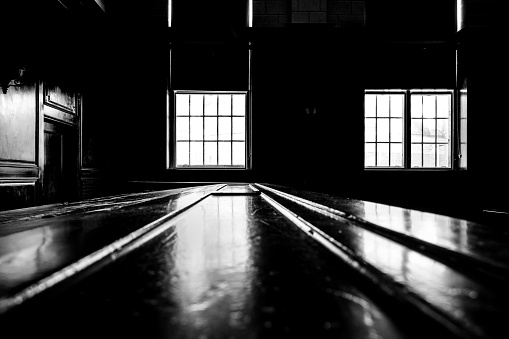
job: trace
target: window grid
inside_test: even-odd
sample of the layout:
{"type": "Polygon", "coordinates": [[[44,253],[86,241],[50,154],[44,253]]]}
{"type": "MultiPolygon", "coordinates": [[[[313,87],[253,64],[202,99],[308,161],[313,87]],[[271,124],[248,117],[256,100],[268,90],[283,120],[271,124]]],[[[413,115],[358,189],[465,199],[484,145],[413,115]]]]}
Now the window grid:
{"type": "Polygon", "coordinates": [[[410,92],[410,97],[415,96],[420,96],[420,103],[419,101],[421,117],[415,117],[411,114],[411,121],[420,120],[421,132],[420,134],[421,138],[420,142],[411,140],[411,145],[420,145],[420,165],[411,165],[411,168],[451,168],[451,149],[450,145],[451,123],[451,109],[452,95],[444,93],[416,93],[410,92]],[[447,107],[449,108],[448,117],[439,117],[438,112],[438,100],[440,96],[448,96],[449,98],[447,107]],[[447,142],[438,140],[439,130],[438,121],[447,120],[447,134],[449,137],[447,142]],[[431,96],[433,99],[433,117],[425,117],[424,108],[424,100],[425,96],[431,96]],[[433,123],[434,131],[433,140],[425,140],[426,131],[425,128],[425,121],[433,120],[432,125],[433,123]],[[440,166],[439,156],[440,154],[440,145],[449,146],[446,156],[447,158],[447,166],[440,166]],[[426,165],[425,156],[425,145],[432,145],[433,153],[433,163],[426,165]]]}
{"type": "Polygon", "coordinates": [[[397,101],[393,102],[397,97],[400,97],[400,107],[401,111],[404,111],[404,98],[401,91],[389,94],[380,94],[383,95],[388,95],[388,100],[387,104],[388,110],[387,115],[382,116],[379,114],[380,108],[379,110],[380,93],[368,93],[375,98],[374,117],[365,118],[374,120],[374,130],[375,134],[374,141],[364,142],[369,145],[369,144],[374,145],[374,161],[375,165],[370,167],[393,167],[402,168],[404,165],[403,153],[404,155],[403,147],[404,123],[403,114],[399,116],[394,113],[393,108],[398,103],[397,101]],[[387,165],[382,165],[379,156],[380,150],[383,144],[388,146],[388,154],[387,165]],[[387,121],[387,140],[379,140],[379,124],[384,121],[387,121]],[[393,131],[399,126],[400,136],[400,140],[393,138],[393,131]],[[401,150],[400,156],[396,158],[395,157],[398,145],[400,146],[401,150]]]}
{"type": "Polygon", "coordinates": [[[372,91],[367,90],[365,96],[366,100],[365,113],[365,168],[404,168],[409,169],[422,168],[426,169],[443,168],[452,168],[452,156],[453,152],[452,135],[452,91],[446,90],[430,90],[426,91],[416,90],[384,90],[372,91]],[[401,122],[402,133],[399,142],[395,142],[392,137],[393,129],[393,119],[397,119],[393,113],[394,106],[391,100],[402,94],[401,109],[402,107],[401,122]],[[384,119],[388,119],[388,142],[380,142],[378,125],[384,119]],[[402,158],[397,166],[393,161],[393,145],[401,144],[402,158]],[[388,162],[383,163],[379,162],[380,145],[388,144],[388,162]],[[388,97],[388,112],[381,118],[379,103],[383,95],[388,97]],[[420,140],[416,142],[412,133],[416,128],[411,124],[416,121],[420,121],[420,140]],[[424,97],[433,98],[433,109],[430,117],[430,109],[424,111],[424,97]],[[414,117],[414,111],[416,104],[414,97],[420,97],[420,117],[414,117]],[[375,98],[374,114],[367,111],[374,108],[368,108],[368,95],[375,98]],[[374,141],[372,135],[368,136],[368,123],[370,118],[374,121],[374,141]],[[416,146],[420,146],[420,161],[416,165],[415,157],[412,152],[416,146]],[[431,146],[433,157],[430,165],[429,157],[425,158],[427,144],[431,146]],[[368,151],[373,149],[367,145],[374,145],[374,155],[368,151]],[[433,140],[425,139],[432,132],[433,140]],[[439,98],[443,100],[439,108],[439,98]],[[374,156],[374,165],[373,160],[369,158],[374,156]]]}
{"type": "Polygon", "coordinates": [[[175,164],[177,168],[246,168],[247,125],[246,121],[247,113],[247,93],[243,92],[193,92],[177,91],[175,95],[175,136],[176,145],[175,154],[175,164]],[[193,138],[193,127],[192,118],[202,118],[201,139],[193,138]],[[215,164],[207,164],[206,153],[207,155],[207,144],[215,143],[216,160],[215,164]],[[215,137],[209,138],[206,134],[206,123],[207,119],[215,119],[216,129],[216,133],[215,137]],[[215,99],[216,112],[212,114],[206,114],[206,95],[212,95],[215,99]],[[229,138],[220,138],[220,123],[221,119],[229,119],[229,138]],[[192,100],[192,95],[201,96],[201,112],[198,114],[192,112],[193,107],[192,100]],[[201,164],[193,163],[193,147],[196,147],[198,143],[201,143],[201,164]],[[225,114],[225,112],[220,113],[220,97],[229,96],[229,112],[225,114]],[[185,114],[179,110],[177,97],[188,95],[187,105],[185,114]],[[183,149],[178,147],[179,143],[188,145],[187,150],[187,161],[179,161],[179,151],[183,149]],[[220,158],[221,154],[221,147],[227,143],[229,143],[229,161],[220,158]],[[243,127],[243,131],[238,131],[242,136],[235,135],[234,131],[235,121],[242,123],[243,127]],[[242,97],[241,101],[244,106],[234,106],[234,100],[235,96],[242,97]],[[184,128],[187,138],[182,138],[178,133],[184,128]],[[187,122],[179,121],[179,118],[187,118],[187,122]],[[238,147],[233,146],[243,144],[243,149],[238,147]],[[235,118],[242,118],[243,121],[236,120],[235,118]],[[241,108],[239,112],[234,110],[241,108]]]}

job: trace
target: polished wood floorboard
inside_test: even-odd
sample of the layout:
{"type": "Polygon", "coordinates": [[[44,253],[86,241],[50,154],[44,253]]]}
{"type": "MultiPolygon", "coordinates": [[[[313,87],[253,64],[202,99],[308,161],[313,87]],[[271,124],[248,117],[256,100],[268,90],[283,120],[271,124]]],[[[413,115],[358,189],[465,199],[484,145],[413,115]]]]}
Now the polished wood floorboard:
{"type": "Polygon", "coordinates": [[[288,338],[304,337],[325,338],[427,338],[431,336],[455,338],[505,338],[508,295],[504,283],[504,254],[490,255],[469,244],[480,241],[505,246],[504,229],[488,229],[467,221],[426,213],[264,184],[238,185],[213,185],[105,198],[102,202],[83,201],[73,211],[60,204],[0,213],[0,252],[0,319],[2,338],[39,337],[107,338],[116,337],[156,338],[288,338]]]}

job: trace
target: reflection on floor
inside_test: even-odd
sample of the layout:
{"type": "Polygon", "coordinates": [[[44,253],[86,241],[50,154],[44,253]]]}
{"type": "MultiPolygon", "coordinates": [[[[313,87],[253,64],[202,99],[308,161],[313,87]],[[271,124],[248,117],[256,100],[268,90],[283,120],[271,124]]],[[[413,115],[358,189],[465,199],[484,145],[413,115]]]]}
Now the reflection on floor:
{"type": "Polygon", "coordinates": [[[509,233],[506,229],[479,225],[463,220],[368,202],[345,199],[273,185],[210,185],[121,196],[77,203],[72,207],[57,205],[0,213],[0,317],[2,338],[40,336],[86,338],[134,337],[141,338],[265,338],[269,337],[426,338],[433,336],[456,338],[504,338],[507,300],[509,233]]]}

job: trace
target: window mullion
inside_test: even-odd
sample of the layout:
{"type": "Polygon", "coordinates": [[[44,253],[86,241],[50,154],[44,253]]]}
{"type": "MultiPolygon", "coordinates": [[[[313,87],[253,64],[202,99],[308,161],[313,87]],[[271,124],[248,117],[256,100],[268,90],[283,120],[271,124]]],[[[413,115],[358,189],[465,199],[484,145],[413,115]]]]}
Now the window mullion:
{"type": "Polygon", "coordinates": [[[389,167],[391,167],[391,103],[392,97],[393,96],[389,95],[389,116],[388,120],[389,136],[389,167]]]}
{"type": "Polygon", "coordinates": [[[379,97],[378,93],[375,98],[375,167],[379,166],[378,165],[378,95],[379,97]]]}
{"type": "Polygon", "coordinates": [[[404,134],[403,139],[404,143],[403,147],[404,157],[404,168],[406,169],[410,168],[411,162],[411,116],[410,111],[411,113],[411,108],[410,103],[411,99],[409,91],[404,92],[404,110],[403,114],[404,122],[404,134]]]}
{"type": "Polygon", "coordinates": [[[216,117],[217,122],[216,125],[217,134],[216,141],[216,153],[217,163],[216,163],[219,167],[219,111],[219,96],[217,96],[216,99],[217,104],[216,117]]]}

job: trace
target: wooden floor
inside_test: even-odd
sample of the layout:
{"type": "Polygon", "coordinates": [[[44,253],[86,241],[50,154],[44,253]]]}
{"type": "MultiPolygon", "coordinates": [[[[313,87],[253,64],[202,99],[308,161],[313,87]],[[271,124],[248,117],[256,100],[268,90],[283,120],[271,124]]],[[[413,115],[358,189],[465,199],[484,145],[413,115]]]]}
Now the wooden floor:
{"type": "Polygon", "coordinates": [[[298,338],[508,338],[509,230],[506,225],[488,226],[449,217],[267,184],[219,184],[122,195],[66,204],[57,204],[0,213],[0,338],[298,338]]]}

